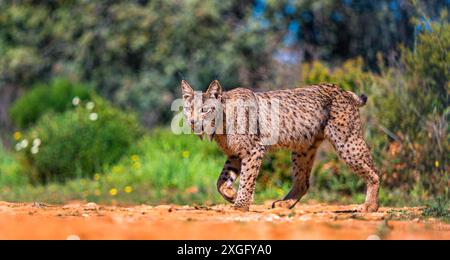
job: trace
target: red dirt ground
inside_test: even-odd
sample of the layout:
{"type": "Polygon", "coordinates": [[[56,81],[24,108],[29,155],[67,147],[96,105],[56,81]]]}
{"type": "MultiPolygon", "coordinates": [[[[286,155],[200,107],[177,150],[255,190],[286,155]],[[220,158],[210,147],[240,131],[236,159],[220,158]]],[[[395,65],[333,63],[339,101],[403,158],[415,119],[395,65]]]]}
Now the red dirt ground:
{"type": "Polygon", "coordinates": [[[48,205],[37,203],[16,203],[0,202],[0,239],[183,239],[332,239],[450,239],[450,224],[441,222],[435,219],[421,217],[422,208],[382,208],[376,213],[363,214],[350,211],[357,205],[335,206],[321,204],[311,205],[298,205],[294,210],[280,209],[268,209],[270,204],[253,206],[249,212],[245,213],[233,210],[230,206],[219,205],[210,207],[202,206],[181,206],[171,205],[149,206],[145,205],[128,207],[102,206],[92,203],[74,202],[64,206],[48,205]]]}

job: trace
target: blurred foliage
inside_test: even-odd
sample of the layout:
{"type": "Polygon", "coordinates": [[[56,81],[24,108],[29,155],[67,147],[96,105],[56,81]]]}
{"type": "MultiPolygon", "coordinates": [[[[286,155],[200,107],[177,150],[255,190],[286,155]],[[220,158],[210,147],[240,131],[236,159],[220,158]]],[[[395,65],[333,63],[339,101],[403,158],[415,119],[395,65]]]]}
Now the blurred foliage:
{"type": "Polygon", "coordinates": [[[132,113],[126,113],[114,108],[105,101],[97,97],[85,104],[81,102],[75,110],[71,110],[61,114],[49,113],[44,116],[21,138],[16,138],[16,150],[21,153],[25,172],[30,174],[32,179],[39,182],[64,181],[71,178],[92,176],[96,172],[101,171],[104,167],[115,163],[126,153],[128,148],[141,136],[141,130],[138,122],[132,113]]]}
{"type": "Polygon", "coordinates": [[[260,2],[266,5],[265,11],[262,15],[266,20],[271,33],[283,37],[289,35],[284,41],[293,47],[301,47],[305,61],[322,60],[329,62],[338,63],[350,58],[363,57],[365,64],[373,69],[377,69],[377,53],[381,53],[389,59],[398,49],[398,45],[401,43],[409,47],[413,47],[415,34],[415,25],[410,21],[412,17],[418,17],[422,16],[421,10],[435,17],[439,17],[439,11],[448,9],[448,2],[439,0],[421,1],[399,0],[359,1],[347,0],[334,1],[324,0],[269,0],[260,2]]]}
{"type": "Polygon", "coordinates": [[[90,98],[90,91],[87,85],[72,83],[69,79],[55,78],[49,85],[45,84],[38,84],[25,94],[20,97],[13,105],[10,109],[11,119],[17,127],[23,129],[32,125],[37,122],[37,120],[45,114],[51,112],[61,113],[72,107],[72,102],[75,97],[82,101],[86,100],[90,98]]]}
{"type": "Polygon", "coordinates": [[[373,81],[370,73],[364,71],[364,62],[361,58],[346,60],[342,65],[331,69],[323,63],[317,61],[303,64],[301,68],[301,80],[303,84],[307,85],[327,82],[336,84],[345,89],[354,91],[363,90],[368,90],[373,83],[373,81]]]}
{"type": "Polygon", "coordinates": [[[11,154],[5,150],[1,142],[0,143],[0,193],[5,192],[10,192],[11,187],[19,187],[27,184],[28,179],[21,173],[21,168],[19,163],[17,159],[11,154]]]}
{"type": "Polygon", "coordinates": [[[414,188],[427,196],[439,194],[449,196],[450,176],[448,157],[450,153],[450,138],[448,121],[450,113],[449,105],[450,81],[449,72],[450,56],[448,52],[450,48],[450,29],[446,12],[439,22],[431,22],[428,29],[424,29],[418,38],[415,49],[403,49],[402,56],[402,63],[399,69],[382,66],[383,70],[381,76],[377,82],[378,88],[376,92],[379,96],[369,109],[374,114],[372,118],[389,137],[388,142],[374,149],[385,152],[384,159],[388,162],[385,166],[390,173],[386,181],[392,187],[403,187],[404,191],[414,188]]]}
{"type": "Polygon", "coordinates": [[[136,109],[140,114],[144,123],[151,125],[160,120],[169,119],[171,110],[166,109],[174,97],[178,95],[178,84],[182,77],[186,77],[198,89],[205,89],[211,80],[218,77],[226,85],[236,85],[240,82],[252,85],[266,77],[270,58],[269,51],[265,44],[267,40],[260,26],[248,20],[252,4],[239,1],[202,1],[198,0],[184,1],[80,1],[0,1],[0,73],[2,82],[12,82],[20,86],[27,86],[30,82],[46,80],[56,76],[63,76],[92,83],[100,94],[118,102],[122,105],[136,109]]]}
{"type": "Polygon", "coordinates": [[[434,22],[426,21],[421,23],[424,28],[422,32],[418,37],[417,42],[413,50],[405,48],[402,49],[402,60],[405,67],[405,71],[408,77],[411,78],[415,86],[421,87],[410,86],[408,90],[411,92],[411,96],[417,98],[416,94],[423,92],[427,92],[428,96],[423,105],[418,107],[420,113],[431,113],[436,109],[438,113],[442,113],[443,110],[447,108],[450,103],[449,97],[450,91],[450,29],[448,13],[442,12],[441,22],[434,22]]]}
{"type": "Polygon", "coordinates": [[[426,207],[423,212],[423,216],[428,217],[442,218],[444,220],[448,222],[450,222],[450,202],[449,198],[438,197],[430,202],[426,207]]]}
{"type": "MultiPolygon", "coordinates": [[[[120,161],[91,176],[84,175],[63,183],[53,182],[42,184],[37,183],[33,185],[28,181],[29,176],[10,173],[6,175],[2,171],[4,165],[0,164],[0,188],[4,190],[0,194],[0,200],[13,201],[44,201],[48,203],[64,203],[70,200],[83,200],[111,204],[117,203],[126,204],[144,203],[149,204],[167,203],[188,204],[196,203],[201,204],[226,203],[217,191],[215,184],[226,159],[215,143],[205,142],[200,141],[198,137],[191,135],[175,135],[168,129],[154,129],[151,133],[138,140],[120,161]]],[[[259,203],[270,198],[279,197],[287,191],[289,185],[266,188],[259,187],[254,199],[259,203]]]]}

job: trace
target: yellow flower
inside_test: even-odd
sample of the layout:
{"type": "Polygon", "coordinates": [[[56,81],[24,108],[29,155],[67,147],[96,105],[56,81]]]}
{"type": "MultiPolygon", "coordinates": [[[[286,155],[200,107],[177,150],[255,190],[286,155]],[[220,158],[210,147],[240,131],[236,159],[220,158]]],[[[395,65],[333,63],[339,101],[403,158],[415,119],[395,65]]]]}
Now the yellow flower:
{"type": "Polygon", "coordinates": [[[189,151],[183,151],[182,154],[183,159],[184,158],[188,158],[190,154],[189,151]]]}
{"type": "Polygon", "coordinates": [[[109,194],[112,196],[116,196],[118,194],[118,190],[116,188],[112,188],[111,190],[110,188],[109,194]]]}
{"type": "Polygon", "coordinates": [[[97,173],[94,175],[94,180],[97,181],[99,181],[101,176],[99,175],[101,174],[97,173]]]}
{"type": "Polygon", "coordinates": [[[136,162],[134,163],[133,164],[133,168],[137,170],[141,169],[141,165],[142,167],[141,163],[137,162],[136,162]]]}
{"type": "Polygon", "coordinates": [[[133,190],[134,189],[130,186],[126,186],[124,189],[124,192],[127,193],[131,193],[133,190]]]}
{"type": "Polygon", "coordinates": [[[278,190],[277,188],[277,193],[279,196],[283,196],[284,192],[284,190],[280,188],[278,190]]]}
{"type": "Polygon", "coordinates": [[[22,136],[21,132],[15,132],[14,135],[14,139],[15,141],[19,141],[22,137],[22,136]]]}
{"type": "Polygon", "coordinates": [[[440,164],[440,162],[436,160],[435,163],[435,167],[438,168],[439,168],[440,164]]]}
{"type": "Polygon", "coordinates": [[[139,160],[139,156],[137,155],[133,155],[132,154],[131,159],[133,162],[138,162],[139,160]]]}
{"type": "Polygon", "coordinates": [[[94,192],[95,197],[96,196],[100,196],[101,195],[101,191],[98,189],[97,188],[94,192]]]}

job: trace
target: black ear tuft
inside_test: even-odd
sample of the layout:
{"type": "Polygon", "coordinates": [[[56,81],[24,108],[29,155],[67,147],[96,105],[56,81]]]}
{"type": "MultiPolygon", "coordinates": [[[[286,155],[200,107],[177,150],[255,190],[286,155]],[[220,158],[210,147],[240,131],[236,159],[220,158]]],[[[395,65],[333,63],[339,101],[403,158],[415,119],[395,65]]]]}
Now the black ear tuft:
{"type": "Polygon", "coordinates": [[[368,98],[367,95],[363,94],[361,94],[360,97],[362,105],[366,104],[368,98]]]}
{"type": "Polygon", "coordinates": [[[182,72],[181,71],[177,71],[176,73],[178,78],[178,80],[184,80],[185,78],[182,72]]]}

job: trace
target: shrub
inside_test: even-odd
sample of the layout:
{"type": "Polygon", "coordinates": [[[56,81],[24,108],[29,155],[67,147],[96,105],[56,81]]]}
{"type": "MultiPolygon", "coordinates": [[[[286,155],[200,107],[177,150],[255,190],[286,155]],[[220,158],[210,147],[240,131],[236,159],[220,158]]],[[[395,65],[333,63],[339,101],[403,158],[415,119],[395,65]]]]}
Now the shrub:
{"type": "MultiPolygon", "coordinates": [[[[137,193],[133,199],[143,202],[153,199],[152,203],[159,202],[188,203],[192,202],[201,203],[208,201],[221,201],[215,185],[217,179],[226,159],[215,143],[200,140],[196,135],[176,135],[165,129],[155,129],[139,141],[128,157],[123,159],[108,172],[106,177],[111,176],[111,181],[115,184],[104,183],[108,189],[117,188],[123,194],[123,187],[128,186],[134,187],[137,193]]],[[[103,177],[100,182],[107,180],[103,177]]]]}
{"type": "Polygon", "coordinates": [[[441,218],[447,221],[450,221],[450,198],[438,197],[429,202],[426,207],[423,211],[423,216],[428,217],[434,217],[441,218]]]}
{"type": "Polygon", "coordinates": [[[59,78],[53,80],[50,84],[38,84],[35,86],[16,101],[10,109],[10,115],[12,120],[16,127],[23,128],[29,127],[35,123],[45,114],[49,112],[54,112],[61,113],[72,107],[72,101],[74,97],[78,97],[81,101],[89,99],[90,95],[90,89],[88,85],[82,84],[75,84],[68,80],[59,78]]]}
{"type": "Polygon", "coordinates": [[[331,69],[326,65],[318,61],[301,65],[301,81],[306,84],[315,84],[327,82],[328,83],[334,83],[345,89],[354,91],[361,90],[366,90],[372,85],[372,78],[370,73],[363,71],[364,64],[361,58],[346,60],[342,65],[331,69]]]}
{"type": "Polygon", "coordinates": [[[427,21],[425,26],[420,26],[424,28],[417,38],[417,43],[414,50],[402,48],[402,62],[406,68],[406,73],[416,84],[409,86],[411,90],[416,89],[417,93],[426,92],[429,97],[425,107],[419,107],[429,113],[434,109],[442,110],[446,108],[449,103],[450,77],[450,25],[448,21],[448,13],[443,13],[439,21],[433,22],[427,21]]]}
{"type": "Polygon", "coordinates": [[[425,200],[438,195],[449,196],[450,170],[448,162],[449,144],[448,120],[450,113],[448,96],[450,84],[450,76],[449,72],[450,56],[448,52],[450,45],[450,27],[447,19],[443,17],[440,21],[432,22],[418,36],[415,49],[402,49],[402,63],[400,68],[386,68],[382,70],[382,77],[377,82],[379,92],[371,109],[381,129],[387,133],[388,142],[379,147],[380,154],[387,163],[383,164],[385,186],[394,187],[419,195],[425,200]]]}
{"type": "Polygon", "coordinates": [[[17,142],[16,149],[22,154],[23,162],[34,180],[46,182],[54,180],[63,181],[69,178],[91,176],[96,172],[102,170],[104,166],[114,163],[122,157],[127,150],[141,134],[140,127],[134,115],[125,113],[113,107],[100,98],[95,97],[94,101],[80,104],[76,109],[68,111],[62,114],[51,113],[44,116],[29,130],[24,139],[17,142]]]}
{"type": "MultiPolygon", "coordinates": [[[[386,66],[380,61],[380,74],[370,73],[363,70],[364,65],[360,59],[350,60],[333,69],[318,61],[301,66],[301,81],[307,84],[317,84],[323,82],[335,83],[346,89],[368,94],[370,102],[360,111],[363,118],[366,139],[372,150],[372,154],[383,181],[382,187],[390,192],[399,192],[397,198],[401,200],[414,198],[414,203],[421,202],[440,195],[446,197],[450,196],[449,187],[450,179],[448,159],[449,149],[448,118],[450,114],[449,99],[450,76],[448,66],[450,59],[448,51],[450,47],[450,29],[446,18],[438,22],[432,22],[429,27],[418,35],[415,49],[402,49],[400,64],[396,66],[386,66]]],[[[354,196],[363,190],[363,183],[354,177],[330,149],[323,148],[317,157],[318,161],[315,165],[312,190],[330,191],[337,194],[354,196]]],[[[290,168],[285,166],[276,171],[276,161],[290,162],[290,154],[286,152],[271,154],[272,159],[263,165],[262,178],[269,180],[268,185],[278,185],[289,180],[290,168]],[[276,177],[270,181],[271,176],[276,177]]],[[[379,55],[379,61],[384,59],[379,55]]]]}

